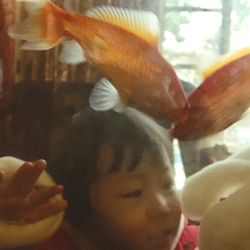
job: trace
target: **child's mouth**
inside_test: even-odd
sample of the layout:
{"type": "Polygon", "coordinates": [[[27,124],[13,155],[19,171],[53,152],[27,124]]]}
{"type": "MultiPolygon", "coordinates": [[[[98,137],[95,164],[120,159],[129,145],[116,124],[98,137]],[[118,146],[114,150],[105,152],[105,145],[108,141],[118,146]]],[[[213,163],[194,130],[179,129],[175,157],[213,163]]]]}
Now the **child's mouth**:
{"type": "Polygon", "coordinates": [[[153,245],[154,245],[155,248],[160,249],[161,247],[165,247],[170,245],[171,240],[173,231],[172,229],[164,229],[166,230],[162,230],[155,233],[152,233],[148,238],[149,242],[153,245]]]}

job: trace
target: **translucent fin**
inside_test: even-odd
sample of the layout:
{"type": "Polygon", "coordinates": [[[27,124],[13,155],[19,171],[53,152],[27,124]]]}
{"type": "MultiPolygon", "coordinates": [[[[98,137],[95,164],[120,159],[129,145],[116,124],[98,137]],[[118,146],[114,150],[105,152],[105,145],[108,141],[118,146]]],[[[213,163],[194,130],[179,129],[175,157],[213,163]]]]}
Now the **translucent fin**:
{"type": "Polygon", "coordinates": [[[15,39],[24,40],[25,42],[22,47],[22,49],[31,50],[46,50],[51,48],[57,45],[62,39],[64,35],[62,26],[61,26],[60,21],[56,16],[56,12],[57,8],[53,5],[51,1],[45,0],[29,0],[23,1],[25,5],[27,12],[27,18],[17,23],[10,27],[8,31],[9,36],[15,39]]]}
{"type": "Polygon", "coordinates": [[[19,2],[23,2],[28,15],[27,19],[24,20],[19,23],[17,23],[9,28],[9,34],[11,38],[17,39],[31,41],[38,41],[41,39],[41,35],[42,31],[40,26],[39,28],[39,25],[36,25],[37,20],[39,20],[39,10],[46,4],[51,1],[45,0],[19,0],[19,2]]]}
{"type": "Polygon", "coordinates": [[[220,57],[214,64],[207,68],[203,70],[203,73],[204,77],[207,77],[212,74],[219,69],[223,67],[223,66],[248,54],[250,54],[250,48],[244,48],[242,49],[237,51],[233,53],[228,54],[220,57]]]}
{"type": "Polygon", "coordinates": [[[218,59],[219,56],[213,52],[211,51],[207,51],[204,50],[200,51],[196,54],[195,63],[196,68],[198,72],[203,78],[206,77],[206,70],[210,68],[211,66],[215,64],[215,63],[218,59]]]}
{"type": "Polygon", "coordinates": [[[77,41],[73,40],[66,40],[62,42],[62,46],[63,46],[59,56],[59,61],[63,63],[72,64],[78,64],[87,61],[87,60],[85,57],[83,49],[77,41]]]}
{"type": "Polygon", "coordinates": [[[102,79],[98,81],[89,98],[89,103],[91,108],[95,110],[102,111],[113,109],[118,112],[122,112],[123,111],[125,107],[121,100],[120,96],[115,88],[106,78],[102,78],[102,79]]]}
{"type": "Polygon", "coordinates": [[[37,10],[41,8],[43,6],[49,2],[52,2],[48,0],[21,0],[22,3],[23,1],[25,5],[25,9],[29,12],[32,12],[37,10]]]}
{"type": "Polygon", "coordinates": [[[157,16],[153,12],[145,11],[132,10],[123,8],[108,6],[99,7],[93,8],[87,11],[85,15],[92,17],[102,20],[120,27],[128,31],[153,44],[157,45],[159,38],[159,24],[157,16]]]}
{"type": "Polygon", "coordinates": [[[35,15],[30,16],[25,20],[23,22],[17,23],[10,27],[8,31],[8,34],[11,38],[16,39],[30,41],[40,41],[42,37],[41,35],[42,33],[41,27],[37,25],[35,25],[36,21],[39,17],[39,15],[37,14],[33,14],[35,15]]]}
{"type": "Polygon", "coordinates": [[[21,46],[20,48],[24,50],[39,50],[37,51],[42,50],[40,51],[44,50],[48,50],[52,48],[57,45],[57,44],[61,42],[59,40],[58,42],[54,44],[48,43],[45,41],[39,41],[41,42],[37,41],[39,42],[24,42],[21,46]]]}

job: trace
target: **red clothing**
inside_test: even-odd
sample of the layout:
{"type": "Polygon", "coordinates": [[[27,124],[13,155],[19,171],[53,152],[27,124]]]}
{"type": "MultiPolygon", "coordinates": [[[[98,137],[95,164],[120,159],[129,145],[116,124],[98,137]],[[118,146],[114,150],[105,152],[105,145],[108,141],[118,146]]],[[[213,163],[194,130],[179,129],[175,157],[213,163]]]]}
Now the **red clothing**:
{"type": "Polygon", "coordinates": [[[186,219],[184,219],[184,226],[181,234],[177,244],[175,250],[193,250],[198,249],[198,245],[199,231],[199,226],[195,225],[190,225],[186,219]]]}
{"type": "MultiPolygon", "coordinates": [[[[188,221],[182,216],[180,223],[179,229],[174,243],[171,249],[172,250],[195,250],[197,249],[199,232],[199,226],[193,225],[188,224],[188,221]]],[[[51,238],[35,246],[26,249],[29,250],[79,250],[79,249],[74,243],[69,234],[62,228],[60,228],[51,238]]]]}
{"type": "Polygon", "coordinates": [[[78,248],[74,243],[70,236],[64,229],[60,228],[51,238],[37,245],[30,248],[29,250],[78,250],[78,248]]]}

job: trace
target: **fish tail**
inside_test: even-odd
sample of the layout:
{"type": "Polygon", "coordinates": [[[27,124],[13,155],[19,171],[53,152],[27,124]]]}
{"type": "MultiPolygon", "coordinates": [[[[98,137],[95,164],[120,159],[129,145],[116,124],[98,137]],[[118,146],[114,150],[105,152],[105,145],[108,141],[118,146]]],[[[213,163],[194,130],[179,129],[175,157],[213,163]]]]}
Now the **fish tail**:
{"type": "Polygon", "coordinates": [[[61,22],[64,11],[60,8],[55,5],[49,0],[37,0],[32,1],[21,1],[24,2],[28,17],[24,20],[15,24],[9,29],[8,34],[13,38],[19,40],[23,40],[24,42],[21,47],[22,49],[29,50],[47,50],[57,45],[63,39],[64,35],[64,31],[63,26],[61,22]]]}

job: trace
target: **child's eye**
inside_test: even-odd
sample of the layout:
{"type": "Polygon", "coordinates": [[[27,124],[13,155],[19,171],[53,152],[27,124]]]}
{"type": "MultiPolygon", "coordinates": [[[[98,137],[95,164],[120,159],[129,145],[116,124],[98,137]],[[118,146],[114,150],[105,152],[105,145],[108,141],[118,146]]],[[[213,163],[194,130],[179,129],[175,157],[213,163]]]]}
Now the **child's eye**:
{"type": "Polygon", "coordinates": [[[135,190],[135,191],[120,195],[123,197],[121,198],[137,198],[141,196],[142,196],[143,192],[142,190],[135,190]]]}
{"type": "Polygon", "coordinates": [[[171,190],[173,187],[173,183],[166,183],[163,185],[163,189],[166,190],[171,190]]]}

